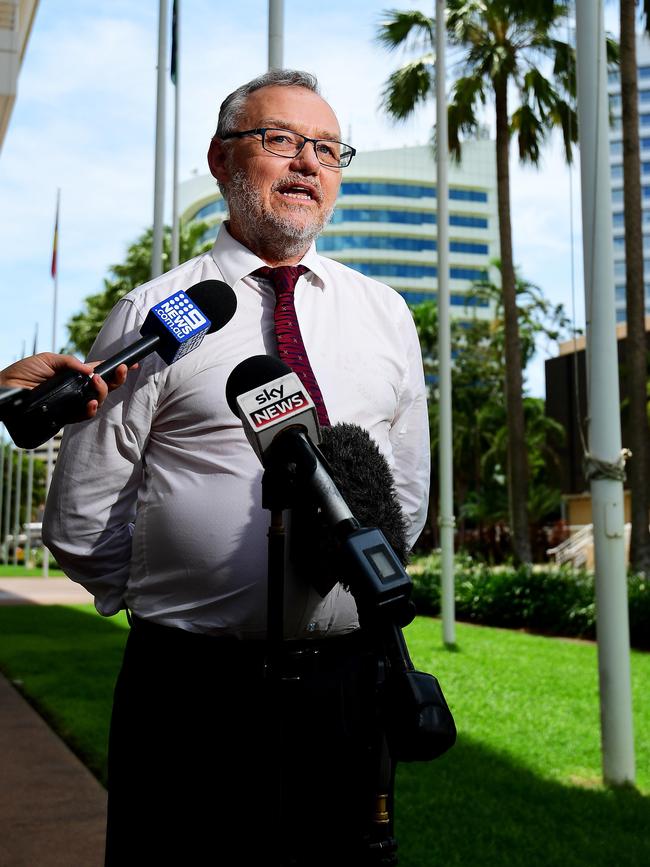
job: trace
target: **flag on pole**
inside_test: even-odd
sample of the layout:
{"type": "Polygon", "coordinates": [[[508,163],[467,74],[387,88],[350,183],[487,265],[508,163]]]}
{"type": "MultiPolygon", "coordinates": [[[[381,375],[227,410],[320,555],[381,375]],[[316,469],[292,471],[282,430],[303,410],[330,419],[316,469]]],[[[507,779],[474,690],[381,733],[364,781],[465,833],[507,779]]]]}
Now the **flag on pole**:
{"type": "Polygon", "coordinates": [[[35,329],[32,354],[37,354],[38,331],[38,322],[36,322],[35,325],[35,329]]]}
{"type": "Polygon", "coordinates": [[[173,0],[172,7],[171,49],[171,53],[170,72],[171,80],[175,86],[177,82],[177,57],[178,39],[177,16],[177,0],[173,0]]]}
{"type": "Polygon", "coordinates": [[[60,197],[60,190],[57,190],[57,198],[55,222],[52,254],[51,271],[51,275],[54,279],[56,277],[57,269],[58,238],[59,211],[60,197]]]}

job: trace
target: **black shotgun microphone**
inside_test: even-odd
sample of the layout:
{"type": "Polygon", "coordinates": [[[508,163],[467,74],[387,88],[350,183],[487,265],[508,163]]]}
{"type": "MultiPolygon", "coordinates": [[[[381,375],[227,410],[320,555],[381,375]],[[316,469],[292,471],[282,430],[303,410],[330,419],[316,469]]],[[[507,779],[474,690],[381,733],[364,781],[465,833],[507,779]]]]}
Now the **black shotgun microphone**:
{"type": "MultiPolygon", "coordinates": [[[[97,366],[94,371],[109,383],[120,364],[132,365],[155,350],[168,365],[178,360],[199,346],[205,336],[218,330],[228,323],[235,313],[237,303],[234,290],[222,281],[206,280],[194,285],[186,291],[179,290],[155,305],[149,312],[140,330],[141,338],[118,352],[97,366]]],[[[77,420],[83,415],[87,402],[97,396],[90,376],[83,373],[65,370],[33,389],[24,389],[9,403],[0,406],[0,416],[17,446],[32,449],[47,441],[65,424],[77,420]]]]}

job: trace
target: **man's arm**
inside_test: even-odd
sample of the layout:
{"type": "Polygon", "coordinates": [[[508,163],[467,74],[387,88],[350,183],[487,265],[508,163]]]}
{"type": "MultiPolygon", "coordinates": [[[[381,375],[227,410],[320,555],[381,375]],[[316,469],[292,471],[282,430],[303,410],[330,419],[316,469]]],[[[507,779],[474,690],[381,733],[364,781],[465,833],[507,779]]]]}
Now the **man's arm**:
{"type": "MultiPolygon", "coordinates": [[[[95,603],[100,614],[111,615],[123,607],[123,595],[129,575],[132,530],[138,493],[142,475],[142,457],[150,431],[156,392],[153,362],[147,358],[121,388],[109,395],[100,413],[89,423],[66,427],[47,502],[43,525],[43,538],[68,576],[86,587],[95,597],[95,603]]],[[[130,301],[122,300],[112,311],[91,352],[93,357],[106,357],[129,342],[137,334],[143,318],[130,301]]]]}
{"type": "Polygon", "coordinates": [[[405,305],[404,314],[399,326],[406,354],[407,366],[400,388],[398,407],[389,434],[394,458],[393,473],[398,497],[407,521],[407,535],[410,548],[415,543],[425,524],[427,511],[430,479],[430,440],[427,401],[420,345],[411,313],[405,305]]]}
{"type": "Polygon", "coordinates": [[[73,356],[44,352],[21,359],[0,372],[0,387],[26,388],[31,389],[41,384],[63,370],[67,369],[84,373],[92,377],[92,382],[97,394],[97,398],[89,401],[86,406],[86,414],[80,420],[93,418],[109,392],[123,384],[127,374],[127,365],[121,365],[117,370],[111,383],[107,384],[101,377],[93,373],[93,369],[98,362],[89,364],[82,362],[73,356]]]}

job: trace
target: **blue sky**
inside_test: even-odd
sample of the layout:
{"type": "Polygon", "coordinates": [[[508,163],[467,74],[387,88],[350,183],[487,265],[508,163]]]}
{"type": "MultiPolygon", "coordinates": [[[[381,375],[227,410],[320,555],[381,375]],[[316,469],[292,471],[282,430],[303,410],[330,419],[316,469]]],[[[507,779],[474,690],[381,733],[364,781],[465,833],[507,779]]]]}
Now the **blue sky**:
{"type": "MultiPolygon", "coordinates": [[[[80,309],[83,297],[101,290],[109,265],[121,261],[128,245],[152,221],[158,0],[41,0],[20,77],[18,97],[0,158],[0,284],[4,314],[0,323],[0,368],[31,349],[36,323],[39,331],[39,350],[51,348],[53,286],[50,268],[56,190],[60,187],[58,346],[66,342],[65,322],[80,309]]],[[[384,8],[418,8],[430,13],[435,2],[357,0],[353,3],[332,0],[325,7],[285,0],[285,66],[310,70],[319,77],[323,93],[339,115],[341,128],[359,150],[427,143],[435,117],[433,103],[422,108],[414,120],[395,126],[377,108],[383,83],[401,55],[390,56],[372,40],[384,8]]],[[[240,0],[235,4],[205,0],[182,0],[181,111],[180,180],[206,170],[205,152],[216,123],[218,105],[227,93],[264,70],[267,62],[267,0],[240,0]]],[[[513,232],[516,262],[526,277],[540,285],[551,300],[564,302],[571,313],[570,185],[573,189],[574,250],[578,325],[584,325],[578,163],[569,176],[556,141],[546,149],[540,171],[512,166],[513,232]]],[[[542,354],[527,377],[531,393],[544,395],[542,354]]],[[[169,143],[171,140],[171,87],[168,94],[169,143]]]]}

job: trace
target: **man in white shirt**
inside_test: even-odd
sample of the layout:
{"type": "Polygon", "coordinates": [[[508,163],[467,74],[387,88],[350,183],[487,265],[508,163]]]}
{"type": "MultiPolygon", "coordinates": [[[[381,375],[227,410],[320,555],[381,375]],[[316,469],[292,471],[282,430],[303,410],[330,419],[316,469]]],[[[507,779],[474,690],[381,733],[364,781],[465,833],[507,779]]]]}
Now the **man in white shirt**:
{"type": "Polygon", "coordinates": [[[341,182],[341,170],[355,152],[341,141],[338,121],[309,74],[275,70],[236,90],[224,101],[207,159],[230,209],[212,250],[128,294],[112,311],[90,354],[102,358],[135,339],[149,308],[173,292],[212,277],[227,282],[237,294],[237,312],[229,324],[171,367],[150,355],[89,425],[65,433],[45,517],[44,536],[64,570],[93,593],[98,612],[109,616],[126,607],[134,619],[115,696],[109,755],[108,864],[144,863],[259,863],[262,856],[287,865],[364,864],[373,765],[367,731],[375,726],[373,662],[361,640],[354,598],[338,584],[323,600],[302,575],[287,575],[285,636],[302,668],[291,672],[271,695],[264,674],[266,623],[268,513],[261,508],[261,467],[225,397],[225,383],[232,369],[246,357],[277,352],[274,324],[275,295],[271,280],[254,272],[265,266],[305,266],[294,291],[300,332],[331,423],[348,420],[367,429],[390,464],[412,544],[425,520],[429,474],[429,438],[421,356],[412,317],[400,296],[388,287],[317,254],[313,242],[331,215],[341,182]]]}

